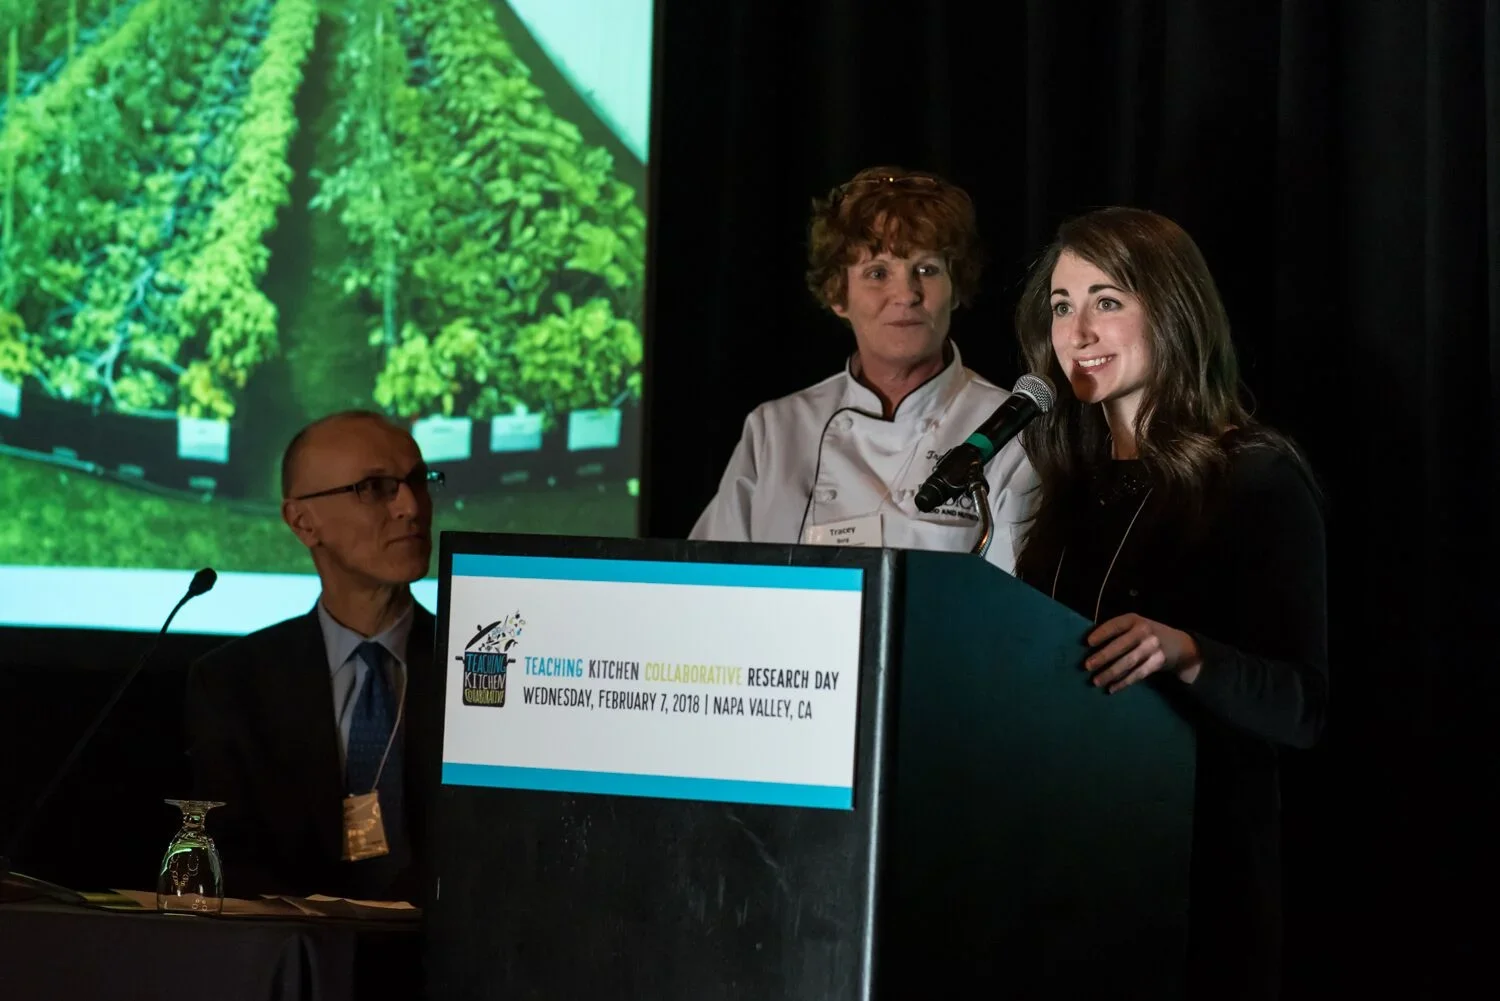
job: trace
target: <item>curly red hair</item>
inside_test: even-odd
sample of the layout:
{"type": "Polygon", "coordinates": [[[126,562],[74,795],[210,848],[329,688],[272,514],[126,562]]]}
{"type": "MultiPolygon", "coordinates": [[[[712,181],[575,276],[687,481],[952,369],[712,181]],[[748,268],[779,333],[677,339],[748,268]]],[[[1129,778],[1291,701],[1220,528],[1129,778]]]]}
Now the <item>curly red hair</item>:
{"type": "Polygon", "coordinates": [[[809,233],[809,266],[806,276],[808,288],[824,307],[846,304],[848,268],[858,262],[866,251],[873,255],[889,252],[903,258],[921,251],[938,252],[946,259],[957,304],[969,304],[977,290],[981,266],[978,235],[973,202],[965,191],[934,174],[895,167],[875,167],[862,170],[851,180],[832,189],[826,198],[814,200],[809,233]]]}

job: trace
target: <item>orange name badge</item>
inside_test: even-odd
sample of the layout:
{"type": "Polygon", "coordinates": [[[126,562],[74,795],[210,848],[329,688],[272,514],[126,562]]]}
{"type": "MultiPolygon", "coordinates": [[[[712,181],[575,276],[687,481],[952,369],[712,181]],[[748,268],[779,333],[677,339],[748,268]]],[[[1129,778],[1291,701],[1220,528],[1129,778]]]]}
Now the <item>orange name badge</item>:
{"type": "Polygon", "coordinates": [[[347,861],[355,861],[387,855],[389,850],[377,792],[347,796],[343,802],[344,826],[344,843],[343,858],[347,861]]]}

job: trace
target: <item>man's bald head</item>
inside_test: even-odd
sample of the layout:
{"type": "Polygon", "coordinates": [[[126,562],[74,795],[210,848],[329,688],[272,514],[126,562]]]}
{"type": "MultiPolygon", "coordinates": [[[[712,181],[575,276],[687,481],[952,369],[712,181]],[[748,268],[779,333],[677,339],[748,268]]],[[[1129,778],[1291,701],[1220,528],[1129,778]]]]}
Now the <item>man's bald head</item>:
{"type": "Polygon", "coordinates": [[[409,432],[381,415],[366,411],[348,411],[326,417],[307,426],[290,441],[282,460],[283,519],[310,551],[326,592],[373,585],[402,586],[425,575],[430,564],[432,504],[420,450],[409,432]],[[393,495],[357,487],[379,481],[400,483],[393,495]]]}
{"type": "Polygon", "coordinates": [[[316,460],[317,454],[328,444],[330,437],[336,441],[339,431],[352,423],[371,422],[401,434],[407,433],[390,422],[384,415],[369,410],[348,410],[324,417],[305,426],[290,441],[283,453],[280,474],[283,500],[308,491],[303,489],[310,463],[306,460],[310,455],[316,460]]]}

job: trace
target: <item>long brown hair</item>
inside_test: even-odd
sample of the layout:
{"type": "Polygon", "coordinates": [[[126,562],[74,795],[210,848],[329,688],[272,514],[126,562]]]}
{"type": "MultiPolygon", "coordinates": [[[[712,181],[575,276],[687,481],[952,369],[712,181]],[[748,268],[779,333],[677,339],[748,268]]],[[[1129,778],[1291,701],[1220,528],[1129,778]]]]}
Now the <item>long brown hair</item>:
{"type": "Polygon", "coordinates": [[[1024,433],[1025,448],[1040,480],[1040,499],[1018,560],[1018,575],[1035,578],[1054,563],[1091,476],[1110,461],[1110,435],[1100,406],[1084,406],[1073,394],[1052,345],[1051,276],[1061,254],[1066,250],[1091,263],[1140,300],[1146,315],[1151,365],[1134,429],[1142,466],[1166,503],[1190,516],[1196,515],[1229,461],[1225,435],[1234,428],[1236,442],[1257,441],[1285,448],[1295,457],[1295,447],[1273,431],[1257,424],[1242,400],[1238,366],[1226,312],[1204,258],[1191,237],[1173,221],[1146,210],[1112,206],[1066,221],[1033,267],[1016,310],[1016,326],[1028,370],[1048,373],[1058,390],[1053,411],[1033,421],[1024,433]]]}

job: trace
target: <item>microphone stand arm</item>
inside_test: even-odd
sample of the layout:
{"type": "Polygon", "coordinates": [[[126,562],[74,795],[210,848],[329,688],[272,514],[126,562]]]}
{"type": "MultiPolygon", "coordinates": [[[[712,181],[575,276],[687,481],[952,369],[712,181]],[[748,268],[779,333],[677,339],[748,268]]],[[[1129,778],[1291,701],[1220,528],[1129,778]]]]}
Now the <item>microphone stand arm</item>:
{"type": "Polygon", "coordinates": [[[917,492],[915,504],[918,510],[925,513],[935,510],[941,505],[967,495],[976,506],[981,520],[982,533],[970,552],[982,556],[986,554],[993,538],[993,524],[988,497],[988,485],[984,471],[985,457],[976,446],[967,442],[944,454],[932,475],[917,492]]]}
{"type": "Polygon", "coordinates": [[[976,555],[986,556],[993,538],[993,521],[990,510],[988,490],[988,485],[980,469],[980,474],[971,480],[967,488],[968,495],[974,503],[980,515],[982,531],[971,552],[976,555]]]}
{"type": "Polygon", "coordinates": [[[87,729],[74,745],[60,767],[53,772],[51,779],[12,833],[3,850],[3,855],[13,861],[18,857],[32,825],[42,814],[51,797],[93,737],[162,640],[177,613],[196,594],[190,590],[177,603],[158,632],[150,641],[145,651],[130,670],[119,682],[108,700],[87,729]]]}
{"type": "Polygon", "coordinates": [[[974,555],[985,556],[993,539],[994,528],[989,501],[989,486],[985,475],[984,464],[976,450],[962,467],[960,475],[949,482],[955,485],[963,484],[956,494],[966,494],[974,504],[981,520],[981,534],[971,550],[974,555]]]}

